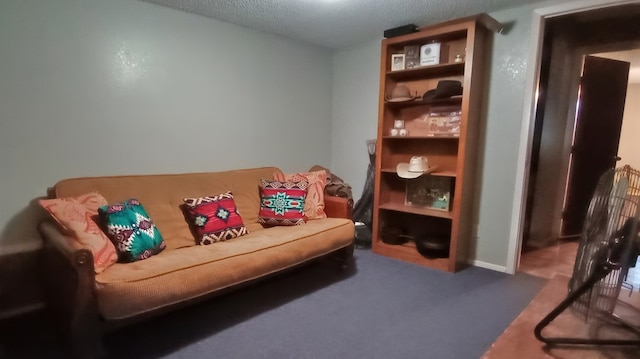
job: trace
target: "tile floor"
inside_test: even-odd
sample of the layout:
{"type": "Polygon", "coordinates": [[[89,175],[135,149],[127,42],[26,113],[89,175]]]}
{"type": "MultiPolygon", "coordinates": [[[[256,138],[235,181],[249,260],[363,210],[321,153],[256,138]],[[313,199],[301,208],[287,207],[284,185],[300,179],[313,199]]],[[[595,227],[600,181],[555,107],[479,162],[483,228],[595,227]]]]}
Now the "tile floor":
{"type": "MultiPolygon", "coordinates": [[[[640,357],[640,348],[634,347],[575,346],[546,346],[535,338],[533,329],[545,315],[551,311],[564,297],[567,287],[568,277],[561,275],[555,275],[541,291],[487,351],[482,358],[487,359],[545,359],[636,359],[640,357]]],[[[566,310],[561,314],[547,327],[543,331],[544,337],[559,338],[573,337],[578,338],[587,338],[592,337],[592,333],[596,333],[599,338],[603,337],[619,339],[637,339],[634,335],[615,326],[593,325],[588,324],[574,315],[572,310],[566,310]]]]}
{"type": "MultiPolygon", "coordinates": [[[[577,359],[633,359],[640,358],[640,347],[612,347],[546,346],[536,339],[533,334],[533,329],[543,317],[565,298],[567,291],[567,285],[572,273],[578,247],[578,241],[570,242],[562,242],[547,248],[527,250],[521,257],[519,271],[549,279],[548,283],[518,317],[505,331],[485,354],[482,359],[507,359],[516,358],[527,359],[550,358],[577,359]]],[[[622,290],[619,297],[620,301],[613,312],[635,327],[640,329],[640,259],[631,271],[624,286],[630,290],[622,290]]],[[[572,310],[566,310],[543,331],[547,337],[590,337],[594,327],[575,316],[572,310]]],[[[606,328],[598,326],[598,336],[608,332],[609,338],[624,339],[638,339],[628,331],[622,331],[617,327],[606,328]]]]}
{"type": "MultiPolygon", "coordinates": [[[[578,241],[561,241],[556,245],[544,248],[527,250],[522,254],[518,271],[545,278],[550,279],[557,274],[571,277],[578,247],[578,241]]],[[[640,259],[639,257],[635,268],[631,268],[627,277],[624,287],[634,292],[640,292],[640,259]]]]}
{"type": "Polygon", "coordinates": [[[578,241],[570,241],[568,242],[560,242],[553,246],[537,249],[525,250],[522,254],[518,271],[545,278],[550,279],[556,274],[564,275],[570,277],[572,273],[578,247],[578,241]]]}

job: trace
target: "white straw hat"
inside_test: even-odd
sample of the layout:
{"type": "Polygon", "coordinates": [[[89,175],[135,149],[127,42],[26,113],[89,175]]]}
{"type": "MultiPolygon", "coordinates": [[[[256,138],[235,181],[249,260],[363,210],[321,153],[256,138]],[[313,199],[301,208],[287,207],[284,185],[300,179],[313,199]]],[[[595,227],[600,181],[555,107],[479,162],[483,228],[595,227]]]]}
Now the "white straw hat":
{"type": "Polygon", "coordinates": [[[399,177],[409,179],[413,179],[430,172],[435,168],[429,167],[427,158],[422,156],[413,156],[408,163],[399,163],[396,168],[396,171],[399,177]]]}

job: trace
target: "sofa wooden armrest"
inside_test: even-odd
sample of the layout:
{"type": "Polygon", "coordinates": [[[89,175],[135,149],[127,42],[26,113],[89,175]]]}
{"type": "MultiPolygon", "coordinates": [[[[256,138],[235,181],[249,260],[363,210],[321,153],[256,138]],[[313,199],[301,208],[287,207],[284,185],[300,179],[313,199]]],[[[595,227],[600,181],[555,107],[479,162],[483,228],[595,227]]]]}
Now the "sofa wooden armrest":
{"type": "Polygon", "coordinates": [[[352,219],[353,207],[353,201],[354,200],[335,196],[329,196],[325,195],[325,212],[328,217],[335,218],[341,218],[352,219]]]}
{"type": "Polygon", "coordinates": [[[42,222],[39,226],[39,233],[46,239],[44,245],[50,247],[52,247],[68,260],[70,265],[80,270],[94,272],[94,267],[93,260],[91,251],[87,249],[82,249],[74,248],[71,244],[72,242],[63,234],[60,231],[53,222],[42,222]]]}
{"type": "Polygon", "coordinates": [[[74,357],[79,358],[99,357],[105,355],[99,335],[102,331],[95,290],[95,276],[93,255],[90,250],[74,248],[53,222],[41,222],[38,228],[44,242],[42,257],[41,275],[47,304],[47,311],[52,319],[59,324],[58,328],[65,328],[60,334],[69,342],[74,357]]]}

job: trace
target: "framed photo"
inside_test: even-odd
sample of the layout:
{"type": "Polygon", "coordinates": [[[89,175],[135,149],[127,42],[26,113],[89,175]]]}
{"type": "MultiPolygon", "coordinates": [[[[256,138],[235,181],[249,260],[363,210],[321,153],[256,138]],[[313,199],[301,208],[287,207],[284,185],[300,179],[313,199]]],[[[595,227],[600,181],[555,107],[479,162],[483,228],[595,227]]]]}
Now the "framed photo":
{"type": "Polygon", "coordinates": [[[421,46],[420,51],[420,66],[436,65],[440,63],[440,59],[441,43],[432,43],[426,44],[421,46]]]}
{"type": "Polygon", "coordinates": [[[452,200],[452,183],[453,179],[451,177],[441,176],[424,175],[414,179],[406,180],[406,192],[405,205],[444,211],[450,211],[452,200]]]}
{"type": "Polygon", "coordinates": [[[412,69],[420,66],[420,46],[414,45],[404,46],[405,62],[405,69],[412,69]]]}
{"type": "Polygon", "coordinates": [[[404,70],[405,68],[405,54],[392,54],[391,61],[391,71],[397,71],[404,70]]]}

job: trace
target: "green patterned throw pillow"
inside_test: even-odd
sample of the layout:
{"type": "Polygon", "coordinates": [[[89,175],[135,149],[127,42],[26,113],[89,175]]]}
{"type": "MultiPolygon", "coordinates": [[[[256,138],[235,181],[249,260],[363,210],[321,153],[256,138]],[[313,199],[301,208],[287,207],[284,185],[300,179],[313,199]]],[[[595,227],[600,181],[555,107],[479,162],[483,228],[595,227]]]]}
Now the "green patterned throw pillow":
{"type": "Polygon", "coordinates": [[[140,202],[134,198],[119,203],[99,207],[99,213],[106,228],[107,234],[114,244],[118,253],[119,262],[131,262],[146,259],[160,252],[166,247],[162,236],[140,202]]]}

